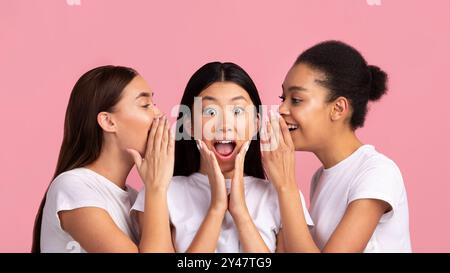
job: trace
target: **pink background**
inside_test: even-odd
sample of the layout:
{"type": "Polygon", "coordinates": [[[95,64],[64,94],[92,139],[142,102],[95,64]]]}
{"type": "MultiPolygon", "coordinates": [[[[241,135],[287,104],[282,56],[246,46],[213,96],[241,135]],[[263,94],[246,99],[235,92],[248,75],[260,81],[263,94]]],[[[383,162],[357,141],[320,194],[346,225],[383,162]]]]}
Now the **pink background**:
{"type": "MultiPolygon", "coordinates": [[[[364,128],[358,133],[364,142],[372,144],[395,161],[402,170],[409,197],[411,234],[414,252],[450,252],[450,216],[448,161],[450,124],[449,120],[450,14],[450,0],[382,0],[380,5],[369,5],[370,0],[314,0],[272,1],[206,0],[184,1],[143,1],[81,0],[79,5],[68,5],[80,0],[54,0],[42,1],[20,0],[1,0],[0,5],[0,198],[0,252],[27,252],[30,248],[32,227],[37,207],[54,171],[62,136],[64,114],[71,88],[82,73],[93,67],[106,64],[119,64],[134,67],[146,78],[156,93],[156,102],[167,114],[174,104],[178,104],[187,80],[195,70],[205,63],[213,60],[232,61],[242,65],[256,81],[264,104],[278,104],[281,84],[288,69],[300,52],[313,44],[326,39],[338,39],[352,44],[364,54],[369,62],[380,66],[390,73],[390,92],[382,101],[373,105],[364,128]]],[[[309,193],[309,180],[315,169],[321,165],[311,154],[299,153],[297,167],[299,185],[307,197],[309,193]]],[[[140,187],[138,179],[132,174],[130,184],[140,187]]]]}

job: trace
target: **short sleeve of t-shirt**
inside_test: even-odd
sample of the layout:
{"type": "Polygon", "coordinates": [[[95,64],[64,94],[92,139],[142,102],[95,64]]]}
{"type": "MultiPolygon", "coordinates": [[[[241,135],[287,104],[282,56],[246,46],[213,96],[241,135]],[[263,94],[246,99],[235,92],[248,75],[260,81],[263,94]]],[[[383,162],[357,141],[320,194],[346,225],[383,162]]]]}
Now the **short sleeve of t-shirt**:
{"type": "Polygon", "coordinates": [[[398,200],[397,199],[402,194],[398,192],[401,188],[402,179],[399,176],[396,165],[384,163],[367,167],[354,181],[350,186],[347,204],[349,204],[353,201],[360,199],[375,199],[384,201],[389,204],[392,208],[389,212],[384,214],[380,221],[383,222],[391,218],[397,209],[398,200]]]}
{"type": "Polygon", "coordinates": [[[58,211],[71,210],[84,207],[98,207],[107,210],[107,207],[103,198],[96,192],[95,188],[90,185],[88,181],[75,174],[66,173],[61,175],[55,179],[48,191],[46,199],[46,203],[51,205],[59,223],[58,211]]]}

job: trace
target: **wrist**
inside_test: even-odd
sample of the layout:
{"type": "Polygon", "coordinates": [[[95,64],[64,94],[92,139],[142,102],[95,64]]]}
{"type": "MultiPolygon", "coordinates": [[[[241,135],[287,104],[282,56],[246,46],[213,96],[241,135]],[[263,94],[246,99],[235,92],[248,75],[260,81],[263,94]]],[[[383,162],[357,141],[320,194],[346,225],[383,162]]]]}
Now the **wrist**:
{"type": "Polygon", "coordinates": [[[237,226],[241,225],[245,225],[250,223],[253,221],[249,212],[247,208],[246,207],[238,210],[230,210],[230,213],[234,221],[237,226]]]}
{"type": "Polygon", "coordinates": [[[278,193],[282,193],[289,192],[297,191],[299,190],[297,185],[294,179],[289,179],[291,180],[284,182],[286,183],[277,183],[275,187],[278,193]]]}
{"type": "Polygon", "coordinates": [[[223,198],[216,198],[213,194],[210,205],[210,209],[213,210],[217,212],[224,212],[226,211],[228,206],[228,201],[225,199],[224,201],[223,198]]]}
{"type": "Polygon", "coordinates": [[[168,189],[168,185],[156,185],[146,184],[145,186],[146,194],[167,194],[168,189]]]}
{"type": "Polygon", "coordinates": [[[219,216],[224,217],[224,216],[226,212],[226,207],[224,208],[221,206],[216,205],[212,205],[209,207],[208,214],[210,214],[219,216]]]}

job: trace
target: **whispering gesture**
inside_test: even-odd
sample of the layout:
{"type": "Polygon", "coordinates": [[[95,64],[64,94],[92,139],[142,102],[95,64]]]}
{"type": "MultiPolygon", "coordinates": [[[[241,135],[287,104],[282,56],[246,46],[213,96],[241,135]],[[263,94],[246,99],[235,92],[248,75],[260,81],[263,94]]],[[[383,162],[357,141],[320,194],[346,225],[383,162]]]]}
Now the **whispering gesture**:
{"type": "Polygon", "coordinates": [[[143,157],[141,157],[140,153],[133,149],[126,149],[132,156],[139,174],[147,189],[153,189],[158,188],[167,189],[174,170],[174,138],[170,132],[170,126],[166,116],[160,118],[156,118],[152,123],[148,138],[146,150],[143,157]]]}
{"type": "Polygon", "coordinates": [[[261,129],[262,139],[266,141],[261,146],[263,166],[269,179],[274,185],[277,190],[288,188],[296,187],[295,176],[295,151],[293,141],[292,141],[288,127],[284,119],[280,115],[270,112],[270,118],[261,129]]]}

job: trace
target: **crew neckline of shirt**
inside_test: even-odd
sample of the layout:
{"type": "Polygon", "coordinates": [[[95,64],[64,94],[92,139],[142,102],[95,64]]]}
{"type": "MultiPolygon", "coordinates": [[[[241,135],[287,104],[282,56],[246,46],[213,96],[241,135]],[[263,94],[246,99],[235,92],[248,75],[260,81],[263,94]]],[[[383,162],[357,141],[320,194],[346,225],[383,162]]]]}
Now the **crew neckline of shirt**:
{"type": "MultiPolygon", "coordinates": [[[[198,181],[199,181],[209,186],[208,176],[199,172],[196,172],[192,174],[189,176],[195,178],[193,177],[199,178],[195,180],[198,181]]],[[[225,181],[226,187],[229,188],[231,187],[231,180],[233,179],[226,178],[225,181]]],[[[250,178],[253,176],[244,176],[244,184],[246,184],[250,182],[250,178]]]]}
{"type": "Polygon", "coordinates": [[[124,197],[128,197],[129,193],[131,189],[128,185],[125,185],[126,189],[125,190],[121,188],[113,182],[107,178],[100,174],[88,168],[84,167],[81,167],[78,169],[83,170],[88,173],[95,176],[97,178],[108,187],[119,194],[124,197]]]}
{"type": "Polygon", "coordinates": [[[339,162],[335,165],[327,169],[322,166],[324,176],[325,175],[329,175],[338,170],[345,167],[348,163],[352,161],[352,159],[356,157],[365,150],[370,149],[374,149],[374,146],[369,144],[365,144],[361,146],[351,154],[347,157],[339,162]]]}

